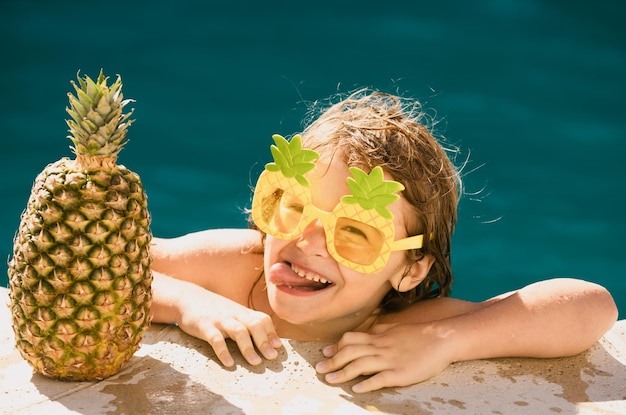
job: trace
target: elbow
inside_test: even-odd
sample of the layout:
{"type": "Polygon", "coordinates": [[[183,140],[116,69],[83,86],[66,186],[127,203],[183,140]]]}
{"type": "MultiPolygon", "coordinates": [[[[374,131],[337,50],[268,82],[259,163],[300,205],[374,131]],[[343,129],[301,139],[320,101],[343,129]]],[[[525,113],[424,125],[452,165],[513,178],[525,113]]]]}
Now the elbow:
{"type": "Polygon", "coordinates": [[[599,301],[601,305],[599,307],[601,310],[605,324],[605,332],[610,330],[614,325],[618,319],[619,313],[617,306],[612,296],[609,291],[605,287],[597,286],[599,301]]]}
{"type": "Polygon", "coordinates": [[[594,307],[593,308],[592,313],[598,315],[598,324],[605,330],[602,334],[611,329],[617,320],[619,312],[616,304],[610,292],[604,286],[589,282],[584,283],[589,287],[585,291],[594,299],[592,303],[594,307]]]}
{"type": "Polygon", "coordinates": [[[618,311],[617,306],[610,292],[603,286],[583,280],[563,278],[553,280],[561,297],[561,301],[570,302],[574,305],[573,314],[569,314],[570,321],[567,325],[572,328],[571,322],[577,327],[567,338],[566,342],[560,344],[564,347],[567,343],[566,350],[561,350],[561,355],[573,355],[585,351],[603,337],[607,332],[611,330],[618,318],[618,311]]]}
{"type": "Polygon", "coordinates": [[[575,281],[578,286],[579,293],[582,293],[587,300],[581,303],[586,305],[580,310],[578,314],[586,316],[588,333],[594,333],[593,342],[596,342],[614,326],[619,314],[617,306],[611,294],[605,287],[591,282],[581,281],[575,281]]]}

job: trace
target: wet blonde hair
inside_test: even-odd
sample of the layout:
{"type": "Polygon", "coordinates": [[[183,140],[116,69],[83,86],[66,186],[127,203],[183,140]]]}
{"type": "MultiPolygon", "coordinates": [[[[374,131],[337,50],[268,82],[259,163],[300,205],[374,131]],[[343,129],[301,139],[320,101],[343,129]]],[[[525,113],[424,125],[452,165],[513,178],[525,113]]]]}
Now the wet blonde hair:
{"type": "Polygon", "coordinates": [[[390,291],[382,301],[381,308],[387,311],[399,310],[419,300],[450,295],[453,278],[450,260],[451,238],[457,218],[457,205],[462,189],[460,174],[449,157],[458,150],[451,146],[444,148],[431,131],[433,124],[417,101],[367,89],[361,89],[320,112],[318,102],[310,107],[309,118],[314,120],[302,133],[304,147],[323,153],[340,156],[348,166],[356,166],[368,172],[377,165],[406,187],[402,194],[410,206],[410,212],[404,212],[408,236],[422,234],[432,236],[425,238],[422,249],[407,251],[407,273],[413,263],[426,255],[432,256],[435,260],[429,274],[419,286],[408,292],[390,291]]]}

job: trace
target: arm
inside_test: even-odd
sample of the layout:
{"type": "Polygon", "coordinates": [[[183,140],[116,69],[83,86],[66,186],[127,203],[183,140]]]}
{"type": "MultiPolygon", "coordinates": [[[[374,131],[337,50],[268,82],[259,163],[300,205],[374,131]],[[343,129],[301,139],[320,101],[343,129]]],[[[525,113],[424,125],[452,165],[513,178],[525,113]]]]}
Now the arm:
{"type": "Polygon", "coordinates": [[[154,238],[151,250],[153,261],[152,266],[153,270],[180,280],[187,281],[246,305],[250,288],[262,269],[262,255],[263,250],[261,236],[259,232],[247,229],[211,229],[170,239],[154,238]]]}
{"type": "Polygon", "coordinates": [[[272,359],[277,357],[276,348],[282,347],[270,317],[263,313],[252,310],[246,306],[249,292],[262,264],[262,255],[256,254],[260,238],[257,232],[240,230],[210,230],[196,233],[173,239],[155,239],[152,251],[153,259],[153,300],[151,310],[153,322],[175,323],[185,332],[208,342],[224,365],[232,366],[234,362],[228,350],[225,339],[230,338],[236,342],[246,360],[252,364],[258,364],[262,361],[255,350],[254,343],[265,358],[272,359]]]}
{"type": "Polygon", "coordinates": [[[323,352],[329,358],[316,366],[319,372],[328,374],[326,379],[331,383],[340,383],[364,374],[376,374],[355,386],[355,391],[364,392],[388,386],[400,386],[420,382],[438,374],[452,362],[477,359],[512,356],[529,357],[553,357],[577,354],[587,349],[612,327],[617,317],[617,310],[613,299],[605,289],[595,284],[573,279],[554,279],[530,285],[518,291],[493,298],[482,303],[472,303],[446,298],[425,301],[395,315],[388,316],[382,325],[374,327],[371,333],[347,333],[337,345],[330,346],[323,352]]]}

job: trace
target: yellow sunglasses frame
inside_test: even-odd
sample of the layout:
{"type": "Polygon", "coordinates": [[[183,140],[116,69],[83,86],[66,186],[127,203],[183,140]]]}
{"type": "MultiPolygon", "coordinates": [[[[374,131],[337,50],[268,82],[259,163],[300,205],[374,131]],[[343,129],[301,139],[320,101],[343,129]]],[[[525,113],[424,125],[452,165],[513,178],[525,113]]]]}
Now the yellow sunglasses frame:
{"type": "Polygon", "coordinates": [[[391,252],[422,248],[423,244],[423,235],[417,235],[401,239],[395,240],[395,228],[392,214],[390,218],[385,218],[374,209],[365,209],[359,204],[345,203],[342,199],[331,212],[320,209],[313,205],[310,188],[304,186],[294,178],[285,177],[281,172],[264,170],[259,177],[254,192],[251,214],[254,222],[261,231],[274,237],[285,240],[293,239],[301,235],[305,228],[314,220],[320,220],[324,227],[327,249],[330,255],[340,264],[361,273],[372,274],[380,271],[386,266],[391,252]],[[384,237],[383,244],[376,259],[371,264],[361,264],[345,258],[338,253],[335,246],[335,227],[339,218],[349,218],[368,224],[376,223],[375,228],[382,232],[384,237]],[[297,227],[289,233],[276,232],[271,230],[268,222],[265,217],[270,212],[264,212],[264,199],[273,194],[277,188],[297,195],[304,203],[304,210],[297,227]]]}

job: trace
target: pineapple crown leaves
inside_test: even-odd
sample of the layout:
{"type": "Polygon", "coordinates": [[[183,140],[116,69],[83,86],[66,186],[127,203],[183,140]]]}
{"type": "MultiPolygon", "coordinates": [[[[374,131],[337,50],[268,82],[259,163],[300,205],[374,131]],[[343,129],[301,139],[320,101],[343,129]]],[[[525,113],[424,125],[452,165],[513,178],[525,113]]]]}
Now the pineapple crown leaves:
{"type": "Polygon", "coordinates": [[[96,82],[86,75],[83,80],[77,74],[78,82],[70,81],[77,94],[68,93],[70,108],[66,108],[67,113],[71,116],[71,120],[66,120],[70,133],[68,137],[74,144],[73,150],[77,155],[115,157],[127,142],[126,137],[128,127],[134,120],[129,119],[135,109],[125,113],[122,111],[126,105],[135,100],[123,98],[121,78],[118,74],[116,81],[111,85],[107,85],[108,77],[105,77],[101,69],[96,82]]]}
{"type": "Polygon", "coordinates": [[[299,184],[305,187],[309,187],[309,181],[303,176],[315,167],[313,161],[319,158],[319,154],[315,151],[302,148],[302,139],[300,135],[296,135],[289,141],[279,134],[272,135],[275,144],[270,147],[274,162],[266,164],[265,168],[269,171],[276,172],[280,171],[286,178],[295,178],[299,184]]]}
{"type": "Polygon", "coordinates": [[[386,207],[401,197],[395,193],[404,190],[404,186],[400,182],[384,180],[384,175],[381,167],[377,166],[368,174],[359,168],[355,167],[348,168],[352,176],[347,179],[347,183],[351,191],[351,195],[342,196],[342,202],[349,204],[359,204],[363,209],[368,210],[374,209],[383,217],[389,219],[393,218],[392,214],[386,207]]]}

